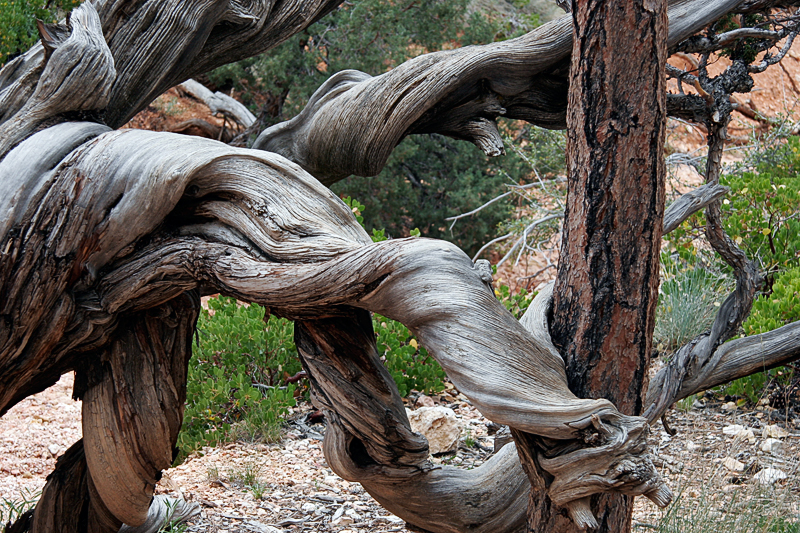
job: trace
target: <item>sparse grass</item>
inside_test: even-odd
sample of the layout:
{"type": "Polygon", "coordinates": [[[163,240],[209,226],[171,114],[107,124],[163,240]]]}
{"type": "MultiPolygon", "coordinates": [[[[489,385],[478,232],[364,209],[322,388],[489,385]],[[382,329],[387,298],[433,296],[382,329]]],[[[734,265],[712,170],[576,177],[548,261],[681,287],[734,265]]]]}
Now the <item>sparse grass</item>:
{"type": "Polygon", "coordinates": [[[255,499],[260,500],[269,486],[261,479],[263,471],[263,464],[253,457],[245,461],[241,466],[228,471],[228,478],[231,483],[239,486],[251,491],[255,499]]]}
{"type": "MultiPolygon", "coordinates": [[[[800,533],[800,508],[797,495],[797,476],[799,461],[791,454],[773,456],[754,453],[754,444],[717,435],[707,426],[693,436],[702,438],[694,450],[673,457],[674,461],[662,473],[675,494],[674,502],[657,517],[652,515],[642,523],[634,521],[634,532],[653,531],[660,533],[800,533]],[[789,475],[788,481],[766,486],[758,484],[754,478],[755,471],[768,466],[778,467],[789,475]],[[721,461],[724,456],[740,459],[747,467],[743,473],[734,473],[727,470],[721,461]]],[[[683,434],[685,442],[693,441],[692,434],[683,434]]]]}
{"type": "Polygon", "coordinates": [[[9,499],[4,497],[0,503],[0,527],[8,523],[16,521],[19,517],[29,510],[34,508],[41,495],[41,491],[36,491],[24,490],[20,492],[20,499],[9,499]]]}
{"type": "Polygon", "coordinates": [[[730,282],[725,276],[716,274],[697,266],[680,267],[674,262],[664,261],[662,268],[662,279],[654,337],[654,344],[663,354],[672,352],[704,331],[708,330],[712,324],[720,305],[724,300],[730,282]]]}
{"type": "Polygon", "coordinates": [[[744,486],[726,493],[721,491],[705,492],[696,499],[687,498],[685,493],[679,495],[667,511],[655,530],[662,533],[800,533],[800,515],[786,515],[786,498],[792,496],[777,489],[744,486]]]}

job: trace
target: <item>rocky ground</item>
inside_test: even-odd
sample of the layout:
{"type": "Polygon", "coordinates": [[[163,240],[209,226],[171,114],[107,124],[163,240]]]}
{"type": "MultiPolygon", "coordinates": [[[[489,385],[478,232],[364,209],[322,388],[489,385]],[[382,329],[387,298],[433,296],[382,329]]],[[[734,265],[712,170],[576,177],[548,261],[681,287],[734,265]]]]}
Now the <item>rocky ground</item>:
{"type": "MultiPolygon", "coordinates": [[[[309,423],[312,405],[302,404],[294,408],[281,442],[275,444],[235,443],[203,450],[165,473],[157,492],[175,495],[200,505],[200,514],[189,521],[187,531],[216,533],[235,532],[300,532],[375,533],[408,531],[403,520],[382,509],[358,484],[339,479],[326,464],[321,448],[325,422],[309,423]]],[[[751,410],[712,399],[699,399],[686,411],[671,411],[668,421],[677,434],[671,437],[661,425],[652,427],[651,447],[655,462],[685,507],[703,506],[718,514],[741,512],[730,500],[749,501],[757,494],[790,520],[800,520],[800,406],[792,402],[782,410],[770,408],[766,401],[751,410]]],[[[80,403],[71,399],[72,376],[66,375],[57,385],[20,403],[0,420],[0,496],[2,519],[7,520],[12,505],[18,506],[37,497],[59,454],[80,437],[80,403]]],[[[456,451],[435,456],[434,461],[468,468],[480,465],[494,450],[493,427],[463,397],[452,390],[434,397],[418,396],[409,408],[418,412],[437,406],[451,408],[459,437],[456,451]]],[[[645,529],[658,523],[665,513],[640,497],[635,514],[635,522],[645,529]]]]}

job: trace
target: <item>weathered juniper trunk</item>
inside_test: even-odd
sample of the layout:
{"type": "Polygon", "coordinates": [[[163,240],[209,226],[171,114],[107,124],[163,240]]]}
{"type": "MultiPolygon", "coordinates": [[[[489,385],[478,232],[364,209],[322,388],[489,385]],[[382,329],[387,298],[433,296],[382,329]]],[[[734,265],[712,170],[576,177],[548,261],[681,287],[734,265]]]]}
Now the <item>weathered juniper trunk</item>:
{"type": "MultiPolygon", "coordinates": [[[[403,135],[434,131],[474,140],[488,152],[500,151],[493,119],[502,113],[551,127],[563,125],[567,104],[563,96],[571,47],[571,23],[568,17],[513,41],[425,56],[374,79],[353,71],[332,77],[299,118],[265,132],[258,145],[281,153],[234,148],[214,141],[171,134],[126,130],[114,131],[162,91],[199,73],[272,47],[334,8],[338,0],[255,2],[196,0],[100,0],[77,7],[67,24],[40,27],[44,41],[0,70],[0,413],[51,384],[65,372],[76,371],[76,396],[84,399],[83,439],[60,459],[35,510],[9,531],[113,532],[126,522],[125,532],[156,532],[169,509],[151,494],[162,469],[169,466],[182,417],[187,363],[200,295],[218,292],[267,306],[273,314],[297,320],[298,347],[313,384],[314,397],[330,414],[324,451],[332,468],[345,478],[360,481],[385,506],[421,528],[439,532],[523,530],[530,485],[512,445],[474,471],[430,467],[425,440],[411,431],[396,388],[378,359],[367,311],[375,311],[405,323],[443,366],[454,383],[488,417],[527,437],[518,452],[547,478],[535,488],[584,525],[593,520],[586,498],[607,491],[646,495],[661,505],[670,498],[645,453],[646,420],[622,414],[606,399],[580,399],[570,390],[564,361],[549,340],[547,312],[552,296],[545,290],[520,323],[494,299],[488,267],[474,264],[453,245],[425,239],[405,239],[373,244],[347,207],[322,184],[352,173],[375,173],[403,135]]],[[[707,354],[702,371],[666,375],[658,407],[763,360],[748,338],[707,354]]],[[[671,5],[670,43],[676,43],[735,6],[735,0],[681,0],[671,5]]],[[[772,365],[798,356],[796,325],[762,336],[772,365]]],[[[666,219],[679,220],[726,192],[713,182],[671,211],[666,219]]]]}

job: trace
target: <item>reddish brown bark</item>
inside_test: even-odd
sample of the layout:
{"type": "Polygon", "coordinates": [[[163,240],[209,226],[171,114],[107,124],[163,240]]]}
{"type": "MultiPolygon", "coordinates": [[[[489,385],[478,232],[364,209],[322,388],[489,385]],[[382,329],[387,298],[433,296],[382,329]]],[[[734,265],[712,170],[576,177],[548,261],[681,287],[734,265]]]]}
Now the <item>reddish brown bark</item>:
{"type": "MultiPolygon", "coordinates": [[[[596,0],[574,3],[574,40],[570,78],[567,155],[569,172],[567,205],[561,259],[556,283],[551,333],[565,360],[571,390],[580,397],[608,398],[625,414],[641,413],[652,341],[659,274],[658,254],[662,228],[665,172],[662,150],[664,144],[666,111],[664,76],[667,29],[666,2],[655,0],[620,2],[596,0]]],[[[592,508],[603,532],[630,532],[632,498],[613,494],[592,497],[592,508]]],[[[571,532],[577,528],[538,491],[533,491],[528,522],[529,531],[571,532]]]]}

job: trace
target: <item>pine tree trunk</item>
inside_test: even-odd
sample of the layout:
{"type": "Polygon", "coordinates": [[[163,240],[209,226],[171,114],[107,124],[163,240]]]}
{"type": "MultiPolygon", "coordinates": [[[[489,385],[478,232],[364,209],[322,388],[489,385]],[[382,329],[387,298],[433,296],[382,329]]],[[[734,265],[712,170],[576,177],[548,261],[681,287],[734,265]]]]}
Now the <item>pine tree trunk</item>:
{"type": "MultiPolygon", "coordinates": [[[[665,190],[665,168],[662,154],[666,117],[664,75],[667,28],[666,3],[652,0],[621,2],[597,0],[575,3],[573,52],[570,77],[567,154],[569,173],[567,206],[563,242],[556,285],[551,333],[566,362],[569,387],[578,397],[610,399],[624,414],[640,415],[646,389],[657,298],[660,244],[665,190]]],[[[615,493],[592,496],[591,506],[602,532],[630,532],[633,498],[615,493]]],[[[528,515],[528,531],[570,532],[579,530],[538,491],[533,491],[528,515]]]]}

